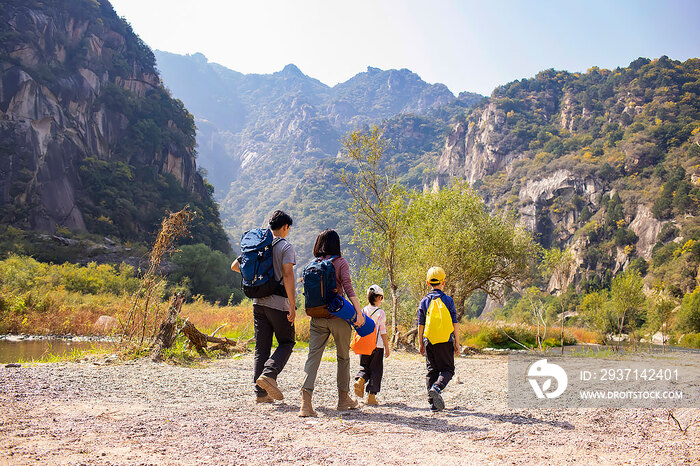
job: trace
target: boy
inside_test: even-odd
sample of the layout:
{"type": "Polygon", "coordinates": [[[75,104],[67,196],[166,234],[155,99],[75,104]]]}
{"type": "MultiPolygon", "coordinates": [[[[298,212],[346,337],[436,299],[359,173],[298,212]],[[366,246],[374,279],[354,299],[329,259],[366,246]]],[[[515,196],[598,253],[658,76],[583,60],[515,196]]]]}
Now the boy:
{"type": "Polygon", "coordinates": [[[444,402],[441,394],[455,373],[454,355],[459,353],[460,348],[459,339],[459,326],[453,299],[442,291],[445,285],[446,274],[441,267],[432,267],[427,271],[426,282],[433,288],[420,303],[418,310],[418,336],[420,344],[420,353],[426,356],[427,375],[426,380],[431,411],[436,412],[444,409],[444,402]]]}

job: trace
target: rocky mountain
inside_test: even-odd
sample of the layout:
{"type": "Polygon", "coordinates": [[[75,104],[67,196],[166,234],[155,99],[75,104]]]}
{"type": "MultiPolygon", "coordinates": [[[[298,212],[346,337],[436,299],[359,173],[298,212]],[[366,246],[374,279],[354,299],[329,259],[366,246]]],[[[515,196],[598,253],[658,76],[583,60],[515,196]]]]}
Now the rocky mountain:
{"type": "MultiPolygon", "coordinates": [[[[324,228],[339,228],[349,240],[351,224],[347,210],[347,200],[337,177],[342,166],[338,161],[343,136],[349,131],[372,123],[385,124],[396,137],[395,153],[411,154],[413,161],[402,174],[420,162],[418,155],[433,149],[432,157],[437,155],[436,134],[447,129],[444,119],[452,115],[444,108],[459,109],[472,105],[482,97],[475,94],[465,94],[457,98],[442,84],[428,84],[408,70],[382,70],[372,67],[343,83],[330,87],[304,74],[294,65],[287,65],[282,71],[267,75],[242,74],[210,62],[201,54],[184,56],[156,51],[156,58],[165,83],[174,95],[182,99],[195,116],[201,166],[206,167],[222,207],[222,214],[227,231],[236,239],[244,229],[260,225],[273,209],[282,207],[299,216],[302,221],[293,236],[302,247],[311,250],[306,243],[324,228]],[[443,112],[433,117],[427,117],[436,112],[443,112]]],[[[420,185],[423,177],[414,177],[420,185]]]]}
{"type": "Polygon", "coordinates": [[[347,211],[347,198],[336,174],[345,166],[338,156],[342,135],[350,129],[378,122],[389,142],[388,161],[402,183],[415,189],[434,189],[455,179],[467,179],[493,209],[514,213],[544,247],[571,247],[577,259],[569,283],[549,282],[549,290],[573,287],[582,292],[608,286],[614,273],[631,266],[640,271],[649,287],[664,285],[680,296],[693,290],[700,278],[700,60],[680,62],[664,57],[654,60],[640,58],[626,67],[609,70],[594,68],[584,73],[547,70],[530,79],[519,80],[496,88],[489,98],[463,92],[456,99],[439,85],[428,85],[406,70],[381,71],[373,68],[332,89],[304,75],[293,64],[272,75],[243,75],[210,63],[201,55],[183,57],[157,52],[167,85],[196,110],[201,152],[212,151],[205,164],[219,174],[224,216],[237,219],[226,224],[234,238],[245,228],[256,225],[274,208],[283,207],[300,219],[294,239],[302,250],[310,249],[317,230],[336,227],[346,239],[350,237],[352,221],[347,211]],[[198,96],[209,101],[212,108],[195,109],[198,96]]]}
{"type": "MultiPolygon", "coordinates": [[[[544,246],[570,246],[576,254],[574,282],[584,289],[604,287],[616,272],[629,266],[638,268],[650,286],[670,286],[680,295],[690,292],[699,284],[700,240],[700,59],[679,62],[662,57],[656,60],[639,58],[627,67],[610,70],[593,68],[586,73],[543,71],[533,78],[513,82],[496,89],[491,96],[452,125],[439,157],[438,172],[427,181],[439,185],[455,178],[467,179],[493,207],[514,212],[544,246]]],[[[549,289],[568,287],[552,281],[549,289]]]]}
{"type": "Polygon", "coordinates": [[[58,229],[106,235],[122,241],[144,241],[152,239],[166,210],[178,210],[188,203],[199,213],[192,229],[193,241],[203,243],[226,252],[230,247],[221,225],[217,207],[212,198],[212,187],[206,184],[197,169],[194,120],[181,101],[172,98],[161,83],[152,52],[116,14],[107,0],[8,0],[0,3],[0,187],[0,225],[54,233],[58,229]]]}

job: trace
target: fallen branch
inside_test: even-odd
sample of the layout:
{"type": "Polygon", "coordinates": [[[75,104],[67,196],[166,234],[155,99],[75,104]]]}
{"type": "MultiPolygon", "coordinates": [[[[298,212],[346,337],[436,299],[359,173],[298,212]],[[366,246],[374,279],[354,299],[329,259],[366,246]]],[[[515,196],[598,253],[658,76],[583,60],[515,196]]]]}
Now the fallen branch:
{"type": "Polygon", "coordinates": [[[221,325],[213,332],[212,332],[211,336],[215,336],[217,332],[229,324],[225,323],[221,325]]]}
{"type": "Polygon", "coordinates": [[[409,352],[417,352],[416,341],[418,330],[417,328],[413,328],[404,334],[397,332],[394,337],[393,345],[394,349],[403,349],[409,352]]]}
{"type": "Polygon", "coordinates": [[[189,345],[195,348],[200,355],[206,355],[205,350],[209,342],[217,344],[209,349],[211,350],[221,350],[225,352],[235,352],[240,353],[249,351],[247,347],[249,340],[243,344],[227,338],[215,337],[204,333],[198,330],[191,322],[186,321],[181,331],[189,340],[189,345]]]}
{"type": "Polygon", "coordinates": [[[690,420],[684,429],[681,424],[674,414],[672,410],[668,410],[668,420],[669,424],[671,424],[671,420],[673,420],[677,426],[680,431],[685,435],[687,435],[687,433],[690,427],[700,422],[694,419],[690,420]]]}

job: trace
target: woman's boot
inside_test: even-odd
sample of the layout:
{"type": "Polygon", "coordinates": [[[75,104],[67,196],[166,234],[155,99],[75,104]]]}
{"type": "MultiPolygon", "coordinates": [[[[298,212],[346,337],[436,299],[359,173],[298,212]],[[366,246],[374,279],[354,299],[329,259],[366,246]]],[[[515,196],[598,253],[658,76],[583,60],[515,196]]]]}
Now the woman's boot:
{"type": "Polygon", "coordinates": [[[312,404],[312,392],[302,388],[301,392],[302,402],[301,407],[299,413],[299,417],[317,417],[318,413],[313,409],[312,404]]]}
{"type": "Polygon", "coordinates": [[[358,406],[358,402],[350,397],[349,392],[342,390],[338,390],[338,403],[337,410],[345,410],[356,409],[358,406]]]}

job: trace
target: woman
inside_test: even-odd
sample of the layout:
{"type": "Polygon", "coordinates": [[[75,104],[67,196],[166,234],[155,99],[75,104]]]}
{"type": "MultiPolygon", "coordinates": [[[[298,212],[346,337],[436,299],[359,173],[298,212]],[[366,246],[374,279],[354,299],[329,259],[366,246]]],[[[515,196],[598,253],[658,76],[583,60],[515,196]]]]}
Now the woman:
{"type": "MultiPolygon", "coordinates": [[[[337,353],[337,366],[338,410],[357,409],[358,403],[349,396],[350,384],[350,358],[349,353],[352,328],[350,324],[343,319],[333,317],[329,313],[329,317],[312,317],[310,324],[310,333],[308,358],[305,365],[305,377],[302,389],[302,405],[299,413],[299,417],[314,417],[318,415],[312,408],[311,398],[318,370],[329,336],[333,335],[337,353]]],[[[314,247],[313,253],[315,257],[325,259],[337,256],[333,261],[339,295],[345,295],[355,308],[357,324],[361,326],[364,322],[364,316],[358,299],[351,283],[349,263],[342,256],[340,248],[340,239],[338,233],[334,230],[325,230],[317,237],[314,247]]]]}

